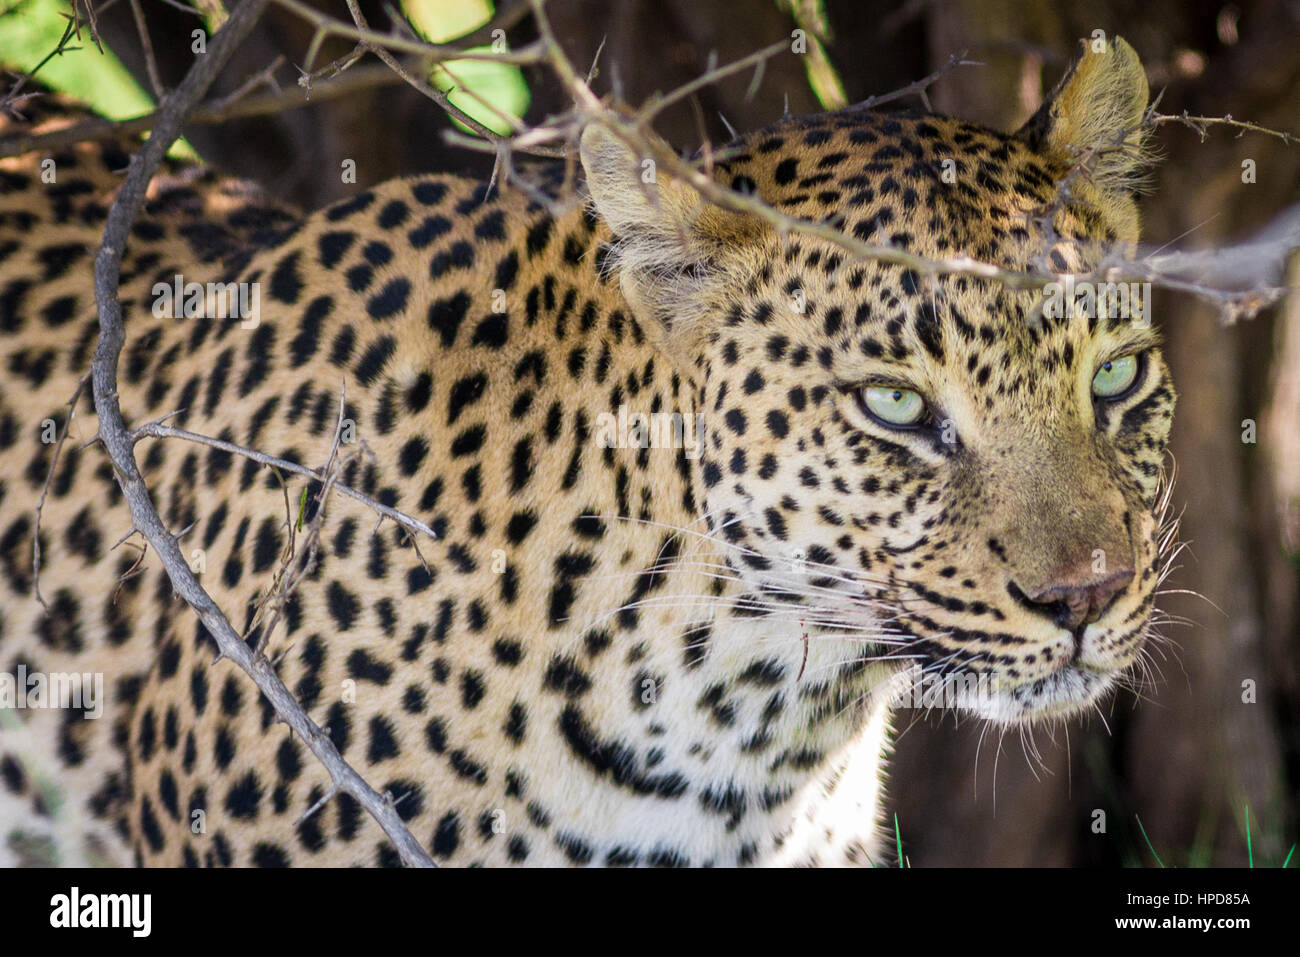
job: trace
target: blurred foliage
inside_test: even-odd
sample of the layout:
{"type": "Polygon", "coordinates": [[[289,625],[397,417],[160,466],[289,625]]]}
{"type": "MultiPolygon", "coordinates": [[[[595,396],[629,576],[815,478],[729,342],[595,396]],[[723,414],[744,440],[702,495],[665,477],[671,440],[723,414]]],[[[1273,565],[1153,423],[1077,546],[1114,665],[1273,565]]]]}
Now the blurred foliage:
{"type": "Polygon", "coordinates": [[[31,75],[49,88],[66,93],[88,104],[98,113],[112,119],[128,118],[150,112],[154,107],[151,97],[134,79],[107,45],[99,48],[91,37],[89,27],[82,24],[79,40],[71,31],[72,4],[67,0],[17,0],[0,10],[0,63],[11,70],[31,75]]]}
{"type": "MultiPolygon", "coordinates": [[[[434,67],[428,79],[434,87],[447,94],[450,102],[486,127],[501,135],[513,132],[511,123],[505,117],[521,118],[530,103],[529,89],[520,69],[512,64],[483,61],[461,60],[448,62],[434,67]]],[[[419,34],[432,43],[444,43],[466,35],[490,22],[495,11],[491,0],[402,0],[402,11],[419,34]]],[[[494,45],[471,47],[475,51],[504,52],[504,47],[494,41],[494,45]]]]}
{"type": "Polygon", "coordinates": [[[804,61],[809,84],[821,105],[827,110],[841,109],[849,104],[843,83],[824,46],[833,40],[824,0],[778,0],[778,5],[789,12],[804,35],[803,39],[806,46],[804,61]]]}

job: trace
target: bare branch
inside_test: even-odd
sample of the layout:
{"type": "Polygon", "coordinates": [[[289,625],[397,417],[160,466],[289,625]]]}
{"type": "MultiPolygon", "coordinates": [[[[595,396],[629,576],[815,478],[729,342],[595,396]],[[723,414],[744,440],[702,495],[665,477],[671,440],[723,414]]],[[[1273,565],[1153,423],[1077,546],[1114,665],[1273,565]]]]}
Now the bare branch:
{"type": "MultiPolygon", "coordinates": [[[[132,445],[144,438],[177,438],[214,448],[244,457],[262,464],[323,482],[325,478],[324,473],[294,462],[221,440],[164,424],[161,419],[141,426],[131,431],[129,435],[132,445]]],[[[391,520],[413,534],[418,533],[436,540],[438,535],[428,525],[405,513],[385,505],[357,490],[345,485],[336,483],[335,489],[372,509],[382,517],[391,520]]]]}
{"type": "MultiPolygon", "coordinates": [[[[397,59],[381,43],[365,38],[370,33],[367,22],[356,0],[346,0],[348,8],[360,32],[359,39],[364,46],[407,83],[437,104],[452,117],[490,143],[498,146],[504,142],[500,136],[451,102],[447,94],[434,88],[421,78],[415,76],[405,69],[397,59]]],[[[467,56],[451,57],[440,54],[434,56],[434,60],[457,59],[471,59],[467,56]]],[[[503,55],[497,55],[493,59],[501,59],[503,55]]],[[[543,153],[543,155],[558,155],[554,153],[543,153]]]]}
{"type": "MultiPolygon", "coordinates": [[[[213,125],[236,119],[271,114],[306,105],[310,102],[330,100],[362,90],[395,83],[400,80],[386,66],[377,64],[367,67],[359,67],[308,88],[294,86],[278,91],[233,100],[229,97],[204,103],[186,117],[186,125],[213,125]]],[[[95,118],[45,133],[20,132],[0,138],[0,158],[21,154],[34,150],[56,150],[79,142],[117,135],[131,135],[151,130],[162,112],[155,111],[144,116],[118,121],[95,118]]]]}
{"type": "MultiPolygon", "coordinates": [[[[783,39],[724,67],[716,67],[692,81],[682,85],[668,94],[651,98],[636,115],[636,125],[648,124],[657,114],[670,105],[717,81],[735,73],[742,72],[752,67],[757,71],[769,59],[790,49],[789,40],[783,39]]],[[[590,85],[590,75],[583,83],[590,85]]]]}
{"type": "Polygon", "coordinates": [[[33,572],[34,594],[40,604],[48,611],[48,606],[40,590],[41,551],[40,546],[40,527],[43,509],[63,445],[69,433],[76,411],[76,406],[91,376],[87,374],[82,376],[75,391],[68,403],[68,416],[55,446],[49,468],[42,487],[36,510],[35,527],[33,537],[33,572]]]}
{"type": "Polygon", "coordinates": [[[1202,142],[1208,138],[1208,126],[1226,126],[1240,129],[1239,137],[1248,131],[1255,132],[1281,139],[1283,143],[1289,145],[1300,143],[1300,137],[1289,132],[1271,129],[1249,122],[1236,120],[1229,114],[1223,117],[1192,116],[1185,110],[1181,115],[1173,115],[1153,113],[1148,120],[1153,126],[1174,123],[1187,126],[1198,134],[1202,142]]]}
{"type": "Polygon", "coordinates": [[[142,207],[150,181],[168,148],[179,134],[187,111],[197,104],[218,73],[261,16],[269,0],[242,0],[214,37],[205,56],[199,58],[165,104],[148,141],[133,157],[125,180],[110,210],[95,263],[95,292],[101,330],[92,365],[93,392],[99,420],[99,436],[109,456],[135,525],[158,553],[175,590],[191,605],[221,651],[251,677],[279,715],[304,741],[329,772],[336,788],[350,794],[374,817],[407,865],[433,866],[431,858],[409,832],[391,804],[344,761],[327,735],[312,721],[280,679],[271,663],[246,645],[188,567],[173,536],[158,517],[134,456],[133,440],[123,421],[116,382],[118,362],[125,338],[118,293],[122,256],[131,222],[142,207]]]}
{"type": "Polygon", "coordinates": [[[276,56],[269,65],[251,76],[230,94],[218,100],[213,104],[214,108],[219,110],[227,108],[248,96],[256,89],[261,86],[267,86],[275,93],[279,92],[280,88],[274,77],[275,72],[284,64],[284,56],[276,56]]]}
{"type": "Polygon", "coordinates": [[[945,65],[932,73],[905,86],[887,93],[873,96],[847,107],[850,110],[863,110],[872,109],[889,102],[914,95],[920,98],[927,111],[933,111],[928,96],[928,89],[945,75],[962,66],[985,66],[984,62],[965,60],[966,50],[961,53],[951,55],[945,65]]]}
{"type": "Polygon", "coordinates": [[[310,522],[304,546],[300,552],[296,547],[296,533],[301,518],[289,514],[289,545],[286,556],[271,587],[257,606],[249,626],[250,635],[260,624],[265,624],[255,646],[256,651],[261,652],[266,646],[283,612],[284,607],[302,580],[311,573],[315,566],[330,493],[342,472],[361,453],[359,448],[346,458],[339,460],[338,453],[345,420],[346,404],[346,383],[341,391],[336,427],[325,466],[322,470],[325,476],[316,497],[317,508],[310,522]],[[269,610],[269,618],[263,623],[263,617],[269,610]]]}
{"type": "Polygon", "coordinates": [[[157,100],[162,101],[166,95],[166,91],[160,75],[150,36],[140,0],[129,0],[137,31],[139,36],[148,74],[153,92],[157,100]]]}
{"type": "Polygon", "coordinates": [[[314,60],[314,54],[325,40],[332,36],[344,37],[372,47],[428,58],[432,63],[447,60],[475,60],[510,63],[521,65],[539,62],[541,58],[538,50],[532,47],[517,51],[496,52],[462,49],[456,46],[430,43],[397,34],[383,34],[365,27],[353,25],[321,13],[298,0],[273,0],[279,5],[293,12],[317,29],[308,52],[307,69],[314,60]]]}

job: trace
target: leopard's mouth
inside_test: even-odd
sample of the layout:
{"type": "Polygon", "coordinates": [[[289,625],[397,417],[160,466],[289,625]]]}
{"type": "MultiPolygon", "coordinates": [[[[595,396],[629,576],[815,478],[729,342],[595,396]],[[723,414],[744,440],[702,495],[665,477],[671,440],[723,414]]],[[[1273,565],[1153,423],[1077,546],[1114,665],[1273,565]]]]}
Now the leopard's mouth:
{"type": "Polygon", "coordinates": [[[920,708],[957,710],[994,723],[1009,724],[1071,716],[1088,710],[1119,684],[1136,660],[1144,641],[1145,627],[1137,630],[1138,639],[1122,657],[1102,659],[1086,649],[1096,636],[1088,635],[1091,626],[1083,626],[1072,633],[1062,630],[1058,639],[1074,653],[1056,655],[1056,663],[1032,674],[954,663],[951,653],[938,655],[927,640],[917,637],[915,647],[927,649],[917,662],[901,669],[895,688],[895,706],[920,708]]]}
{"type": "Polygon", "coordinates": [[[1120,671],[1100,671],[1068,662],[1049,674],[1020,685],[994,688],[989,695],[975,696],[959,705],[976,716],[995,723],[1009,724],[1056,717],[1068,717],[1088,709],[1114,687],[1120,671]]]}
{"type": "Polygon", "coordinates": [[[920,672],[923,676],[920,682],[905,669],[896,678],[893,700],[895,708],[954,709],[996,724],[1014,724],[1075,715],[1092,707],[1114,687],[1123,671],[1102,671],[1072,663],[1065,663],[1050,673],[1024,682],[1011,682],[991,672],[920,672]]]}

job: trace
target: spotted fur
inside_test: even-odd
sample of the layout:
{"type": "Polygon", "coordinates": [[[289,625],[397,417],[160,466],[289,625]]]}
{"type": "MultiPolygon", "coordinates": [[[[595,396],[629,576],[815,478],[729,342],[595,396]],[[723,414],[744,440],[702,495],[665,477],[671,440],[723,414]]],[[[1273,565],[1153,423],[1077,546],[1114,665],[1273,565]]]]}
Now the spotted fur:
{"type": "MultiPolygon", "coordinates": [[[[251,615],[278,568],[304,487],[310,524],[320,489],[219,450],[174,439],[141,441],[136,452],[160,513],[235,626],[266,645],[282,679],[363,776],[395,797],[400,815],[437,861],[450,864],[740,865],[870,863],[881,859],[878,804],[891,676],[915,661],[933,673],[977,672],[1004,683],[996,698],[967,706],[996,721],[1073,713],[1112,687],[1141,650],[1157,575],[1155,500],[1175,396],[1153,333],[1122,321],[1036,318],[1033,295],[971,278],[931,280],[899,266],[852,261],[834,245],[712,207],[683,181],[642,182],[640,158],[598,126],[582,139],[591,203],[558,217],[521,194],[441,175],[389,182],[304,218],[248,188],[179,166],[160,174],[127,246],[120,289],[127,329],[119,389],[128,422],[157,419],[315,467],[327,460],[344,385],[347,417],[373,456],[353,458],[341,481],[430,525],[438,539],[418,541],[339,493],[327,501],[318,563],[268,637],[251,615]],[[153,317],[151,289],[179,273],[188,280],[260,282],[261,324],[153,317]],[[701,450],[601,447],[600,424],[621,408],[702,417],[701,450]],[[913,430],[882,426],[859,403],[862,384],[884,378],[924,392],[934,416],[913,430]],[[1130,579],[1067,628],[1066,582],[1101,549],[1130,579]],[[1142,379],[1122,401],[1097,403],[1088,386],[1099,362],[1140,351],[1142,379]]],[[[15,836],[52,835],[62,862],[118,856],[153,865],[396,864],[394,849],[352,799],[327,795],[328,777],[201,628],[152,556],[115,543],[132,527],[83,393],[40,522],[44,608],[34,597],[34,509],[54,453],[40,438],[46,418],[60,425],[97,339],[91,268],[105,214],[124,173],[127,144],[102,142],[56,154],[57,183],[41,182],[41,154],[0,161],[0,666],[104,673],[110,705],[102,721],[56,711],[9,714],[0,734],[0,857],[16,860],[15,836]],[[55,781],[67,797],[57,822],[33,795],[33,779],[55,781]]],[[[938,116],[853,111],[785,120],[741,139],[713,169],[718,181],[801,218],[832,221],[855,237],[940,258],[960,255],[1025,269],[1046,246],[1057,269],[1086,267],[1103,245],[1136,240],[1138,217],[1127,187],[1137,145],[1124,142],[1094,177],[1070,175],[1080,155],[1142,113],[1147,87],[1133,52],[1121,42],[1086,56],[1033,122],[1013,136],[938,116]],[[1069,200],[1043,219],[1069,177],[1069,200]]],[[[33,129],[64,126],[75,117],[50,99],[33,107],[33,129]]]]}

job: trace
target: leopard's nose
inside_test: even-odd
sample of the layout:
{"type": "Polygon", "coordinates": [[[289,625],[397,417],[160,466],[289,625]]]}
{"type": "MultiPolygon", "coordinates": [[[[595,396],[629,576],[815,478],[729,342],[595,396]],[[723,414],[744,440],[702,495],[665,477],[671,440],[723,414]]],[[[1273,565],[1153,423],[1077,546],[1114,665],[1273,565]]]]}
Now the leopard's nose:
{"type": "Polygon", "coordinates": [[[1113,569],[1103,573],[1095,573],[1090,564],[1065,574],[1053,576],[1047,584],[1035,587],[1031,590],[1012,586],[1024,596],[1024,604],[1049,617],[1061,627],[1073,630],[1086,623],[1096,621],[1119,593],[1125,589],[1135,576],[1132,568],[1113,569]]]}

